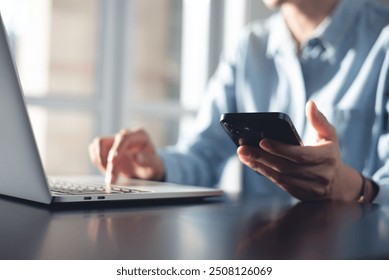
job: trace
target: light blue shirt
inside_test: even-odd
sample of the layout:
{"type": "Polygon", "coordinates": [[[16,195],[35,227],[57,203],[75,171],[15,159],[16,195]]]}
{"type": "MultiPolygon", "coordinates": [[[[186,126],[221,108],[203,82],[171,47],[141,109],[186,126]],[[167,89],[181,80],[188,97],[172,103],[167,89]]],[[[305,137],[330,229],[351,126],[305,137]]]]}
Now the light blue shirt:
{"type": "MultiPolygon", "coordinates": [[[[389,7],[370,0],[342,0],[331,15],[317,29],[315,35],[298,50],[280,12],[261,22],[256,22],[247,27],[235,48],[226,52],[209,84],[205,97],[197,118],[197,124],[192,135],[181,138],[178,145],[159,151],[167,170],[166,181],[197,185],[213,186],[217,184],[226,162],[232,156],[236,155],[236,148],[219,124],[221,114],[228,112],[264,112],[273,111],[287,113],[293,121],[305,144],[310,144],[313,133],[305,117],[305,105],[308,99],[314,100],[318,107],[337,130],[343,161],[373,180],[381,187],[376,201],[389,202],[389,69],[389,7]]],[[[282,196],[289,196],[266,178],[244,166],[243,171],[243,191],[282,196]]]]}

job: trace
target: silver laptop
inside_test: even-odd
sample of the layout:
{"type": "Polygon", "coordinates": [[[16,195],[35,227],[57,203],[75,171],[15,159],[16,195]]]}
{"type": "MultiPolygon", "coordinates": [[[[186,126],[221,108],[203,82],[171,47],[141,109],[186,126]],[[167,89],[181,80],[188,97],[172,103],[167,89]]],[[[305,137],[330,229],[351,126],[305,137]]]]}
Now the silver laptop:
{"type": "Polygon", "coordinates": [[[47,204],[59,202],[83,202],[117,200],[163,199],[178,198],[197,198],[223,195],[222,191],[218,189],[179,185],[139,180],[130,180],[114,185],[106,186],[102,177],[77,177],[47,178],[39,154],[26,107],[22,90],[14,61],[12,57],[3,21],[0,14],[0,149],[0,194],[47,204]]]}

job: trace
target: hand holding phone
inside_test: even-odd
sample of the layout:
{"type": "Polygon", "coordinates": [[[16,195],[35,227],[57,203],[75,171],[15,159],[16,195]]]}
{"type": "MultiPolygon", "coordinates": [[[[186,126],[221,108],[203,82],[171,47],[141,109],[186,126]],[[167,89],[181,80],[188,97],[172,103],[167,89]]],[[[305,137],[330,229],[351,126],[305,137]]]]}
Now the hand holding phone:
{"type": "Polygon", "coordinates": [[[303,145],[302,141],[293,124],[289,116],[283,113],[275,113],[226,113],[221,116],[220,123],[230,137],[237,146],[245,145],[257,147],[259,146],[259,142],[264,138],[276,140],[281,142],[293,145],[303,145]]]}

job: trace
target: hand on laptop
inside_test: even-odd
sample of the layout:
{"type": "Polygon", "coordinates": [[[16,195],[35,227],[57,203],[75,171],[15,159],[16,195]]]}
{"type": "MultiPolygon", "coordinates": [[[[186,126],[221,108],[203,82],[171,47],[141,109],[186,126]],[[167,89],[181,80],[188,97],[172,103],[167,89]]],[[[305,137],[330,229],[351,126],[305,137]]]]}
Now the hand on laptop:
{"type": "Polygon", "coordinates": [[[89,153],[91,161],[106,175],[106,184],[111,184],[115,182],[120,174],[129,178],[136,178],[150,180],[163,181],[165,174],[164,165],[148,135],[144,130],[140,129],[134,131],[122,130],[114,136],[97,138],[89,145],[89,153]]]}

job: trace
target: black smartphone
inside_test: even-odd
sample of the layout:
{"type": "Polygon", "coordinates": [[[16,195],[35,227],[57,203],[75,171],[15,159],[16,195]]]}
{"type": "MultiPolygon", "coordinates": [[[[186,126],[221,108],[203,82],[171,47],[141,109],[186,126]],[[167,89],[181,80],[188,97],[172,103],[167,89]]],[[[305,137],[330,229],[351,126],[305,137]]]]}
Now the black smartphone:
{"type": "Polygon", "coordinates": [[[269,113],[226,113],[221,116],[220,123],[230,137],[237,146],[244,145],[259,147],[259,142],[264,138],[267,138],[294,145],[303,145],[302,141],[291,120],[287,114],[275,112],[269,113]]]}

